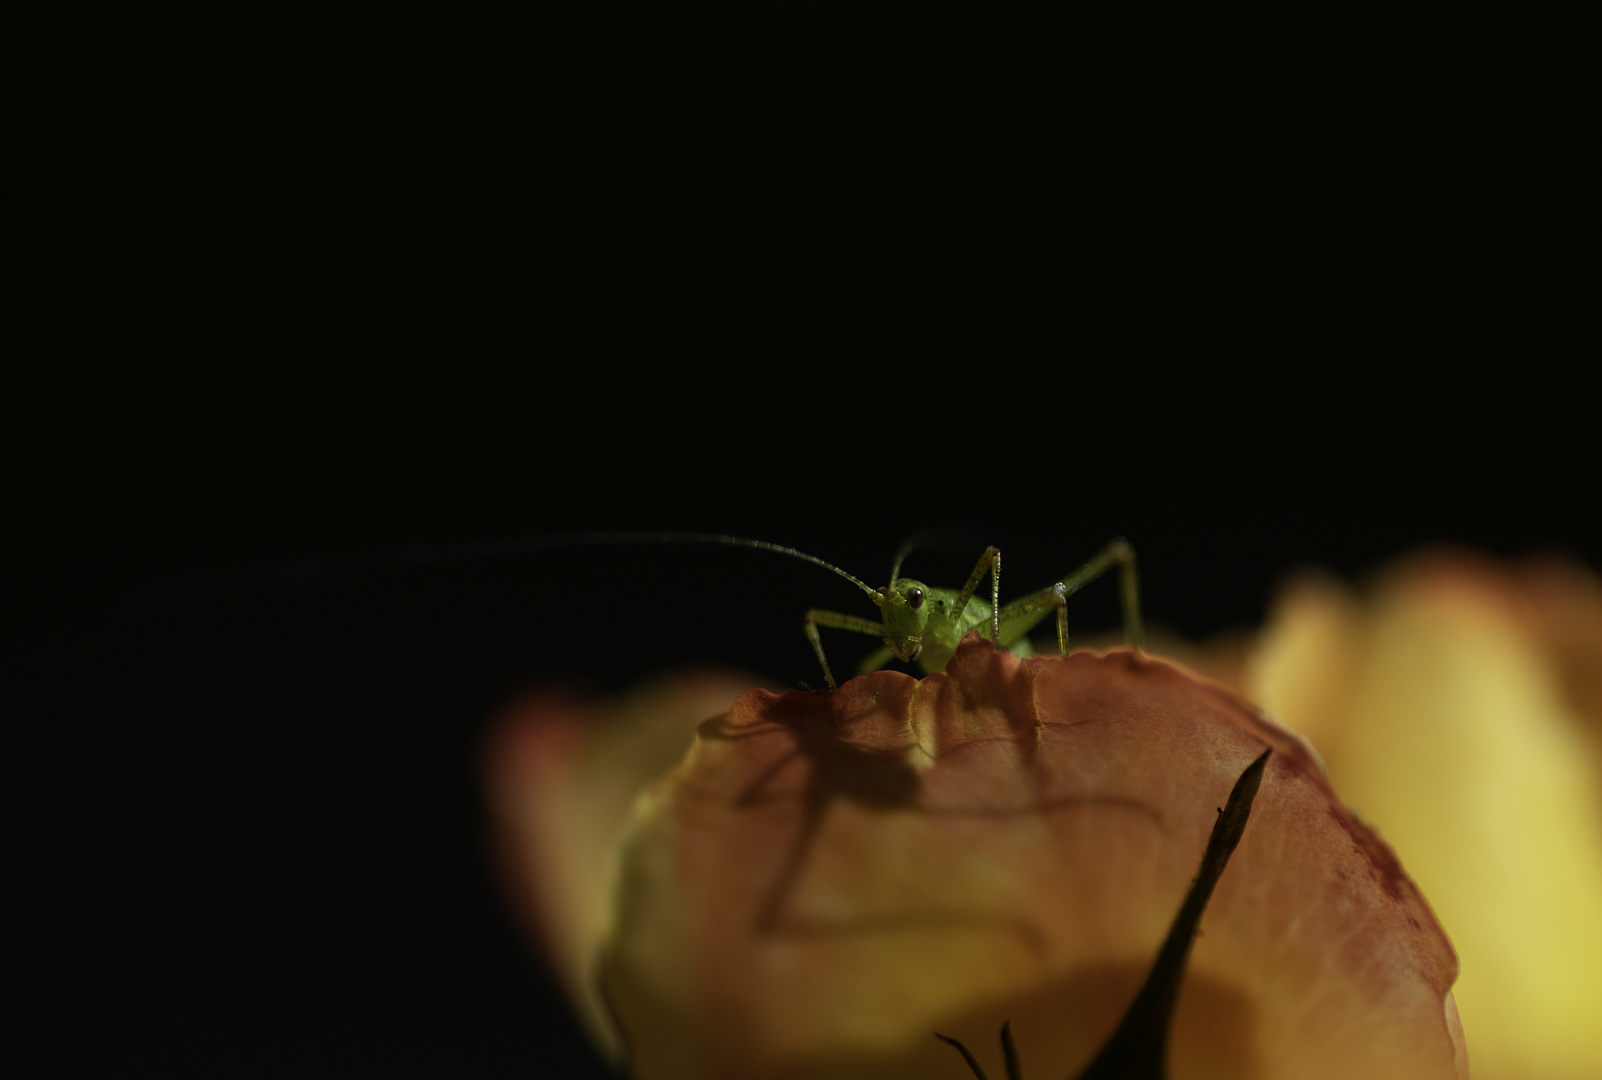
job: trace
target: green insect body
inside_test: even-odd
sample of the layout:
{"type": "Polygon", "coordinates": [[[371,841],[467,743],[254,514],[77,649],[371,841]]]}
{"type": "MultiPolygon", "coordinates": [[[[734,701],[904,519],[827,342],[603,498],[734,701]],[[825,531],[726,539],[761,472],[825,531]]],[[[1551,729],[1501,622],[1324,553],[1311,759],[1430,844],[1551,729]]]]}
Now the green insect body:
{"type": "Polygon", "coordinates": [[[860,664],[859,673],[876,670],[893,658],[919,664],[926,673],[942,670],[967,632],[976,632],[1000,647],[1027,649],[1027,633],[1055,610],[1059,651],[1068,652],[1067,598],[1114,566],[1119,569],[1125,638],[1133,647],[1143,647],[1135,556],[1132,547],[1121,536],[1072,573],[1047,588],[1002,605],[1000,601],[1001,554],[997,548],[988,546],[960,591],[939,588],[899,575],[901,564],[913,547],[905,543],[894,559],[888,585],[878,590],[833,564],[794,548],[759,540],[722,534],[663,533],[595,533],[539,539],[534,546],[547,547],[575,544],[713,544],[762,550],[797,558],[833,572],[864,591],[880,611],[880,621],[816,608],[806,613],[804,627],[830,689],[837,685],[823,650],[819,627],[844,630],[880,637],[884,644],[860,664]],[[990,579],[989,601],[974,594],[987,574],[990,579]]]}
{"type": "Polygon", "coordinates": [[[935,588],[915,579],[897,576],[908,548],[904,547],[894,562],[889,585],[877,590],[833,567],[828,567],[861,587],[879,609],[881,622],[816,608],[806,613],[805,630],[831,688],[837,685],[822,648],[819,626],[881,636],[885,645],[865,659],[858,671],[876,670],[893,658],[919,664],[926,673],[942,670],[967,632],[976,632],[999,647],[1028,647],[1027,633],[1052,612],[1056,612],[1059,649],[1065,654],[1069,645],[1065,600],[1087,583],[1116,565],[1120,570],[1125,636],[1131,645],[1143,647],[1134,551],[1121,537],[1073,573],[1045,589],[1003,605],[999,600],[1000,552],[994,546],[986,549],[962,590],[935,588]],[[973,594],[986,574],[991,581],[989,602],[973,594]]]}

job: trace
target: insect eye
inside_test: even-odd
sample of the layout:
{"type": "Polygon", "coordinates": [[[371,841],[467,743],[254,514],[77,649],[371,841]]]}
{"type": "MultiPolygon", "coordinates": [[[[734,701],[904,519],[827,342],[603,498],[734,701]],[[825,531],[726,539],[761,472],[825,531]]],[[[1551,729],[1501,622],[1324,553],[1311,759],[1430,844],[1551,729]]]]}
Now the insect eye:
{"type": "Polygon", "coordinates": [[[920,607],[924,600],[924,590],[915,587],[908,590],[906,594],[906,600],[909,607],[916,609],[920,607]]]}

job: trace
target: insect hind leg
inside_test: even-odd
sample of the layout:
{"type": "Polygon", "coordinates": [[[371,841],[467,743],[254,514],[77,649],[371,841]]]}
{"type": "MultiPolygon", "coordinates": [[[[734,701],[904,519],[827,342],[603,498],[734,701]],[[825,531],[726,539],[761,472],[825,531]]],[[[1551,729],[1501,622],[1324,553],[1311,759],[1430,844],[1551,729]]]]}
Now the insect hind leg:
{"type": "Polygon", "coordinates": [[[1012,621],[1016,629],[1009,636],[1021,637],[1052,608],[1056,609],[1059,649],[1064,655],[1068,650],[1067,598],[1115,566],[1120,571],[1120,591],[1125,641],[1132,646],[1143,650],[1145,642],[1139,603],[1138,577],[1135,552],[1126,539],[1119,537],[1110,542],[1103,550],[1072,573],[1048,588],[1007,605],[1001,614],[1001,622],[1012,621]]]}
{"type": "Polygon", "coordinates": [[[949,618],[954,624],[959,622],[968,603],[979,583],[987,572],[991,575],[991,638],[994,648],[1001,648],[999,588],[999,578],[1001,570],[1001,554],[998,548],[989,546],[979,560],[956,600],[949,618]]]}

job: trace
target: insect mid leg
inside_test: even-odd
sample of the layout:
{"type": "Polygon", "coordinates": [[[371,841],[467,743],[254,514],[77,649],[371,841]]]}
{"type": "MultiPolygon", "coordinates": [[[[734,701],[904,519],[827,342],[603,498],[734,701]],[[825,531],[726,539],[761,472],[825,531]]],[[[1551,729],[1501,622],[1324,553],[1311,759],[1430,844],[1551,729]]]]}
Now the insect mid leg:
{"type": "Polygon", "coordinates": [[[834,689],[837,685],[824,654],[818,627],[822,626],[884,637],[887,632],[883,624],[856,616],[812,608],[806,612],[804,620],[805,632],[819,661],[829,688],[834,689]]]}

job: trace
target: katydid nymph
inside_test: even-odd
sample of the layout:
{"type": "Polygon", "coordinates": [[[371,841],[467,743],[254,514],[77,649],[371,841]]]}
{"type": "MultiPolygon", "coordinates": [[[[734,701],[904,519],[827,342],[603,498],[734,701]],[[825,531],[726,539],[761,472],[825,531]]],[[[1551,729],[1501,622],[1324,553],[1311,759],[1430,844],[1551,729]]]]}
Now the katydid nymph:
{"type": "Polygon", "coordinates": [[[1117,538],[1074,572],[1046,588],[1003,605],[1000,601],[1001,552],[988,546],[960,590],[943,589],[900,575],[900,567],[914,545],[904,544],[893,561],[888,585],[878,589],[828,562],[791,547],[735,536],[699,534],[592,534],[584,538],[589,543],[711,543],[754,548],[789,555],[828,569],[862,589],[879,609],[881,621],[820,609],[806,611],[804,629],[831,689],[838,686],[824,652],[819,627],[846,630],[880,637],[884,644],[859,665],[859,674],[878,669],[894,658],[920,665],[926,673],[942,670],[967,632],[976,632],[999,647],[1011,647],[1025,640],[1025,635],[1055,609],[1059,651],[1068,652],[1067,598],[1114,566],[1119,568],[1125,640],[1137,649],[1144,646],[1134,550],[1124,538],[1117,538]],[[988,602],[974,594],[988,573],[991,587],[988,602]]]}
{"type": "Polygon", "coordinates": [[[1068,652],[1067,598],[1114,566],[1119,567],[1125,641],[1139,649],[1144,643],[1134,551],[1125,539],[1117,538],[1076,571],[1046,588],[1003,605],[1000,601],[1001,552],[993,546],[987,548],[960,590],[937,588],[898,573],[911,545],[904,545],[892,564],[889,585],[877,590],[831,566],[865,591],[879,609],[882,622],[815,608],[806,613],[804,627],[830,689],[837,685],[821,645],[819,626],[880,636],[885,644],[861,662],[859,673],[876,670],[893,658],[919,664],[926,673],[942,670],[967,632],[976,632],[999,647],[1011,647],[1026,639],[1025,635],[1055,609],[1059,651],[1068,652]],[[987,573],[991,587],[988,603],[974,594],[987,573]]]}

